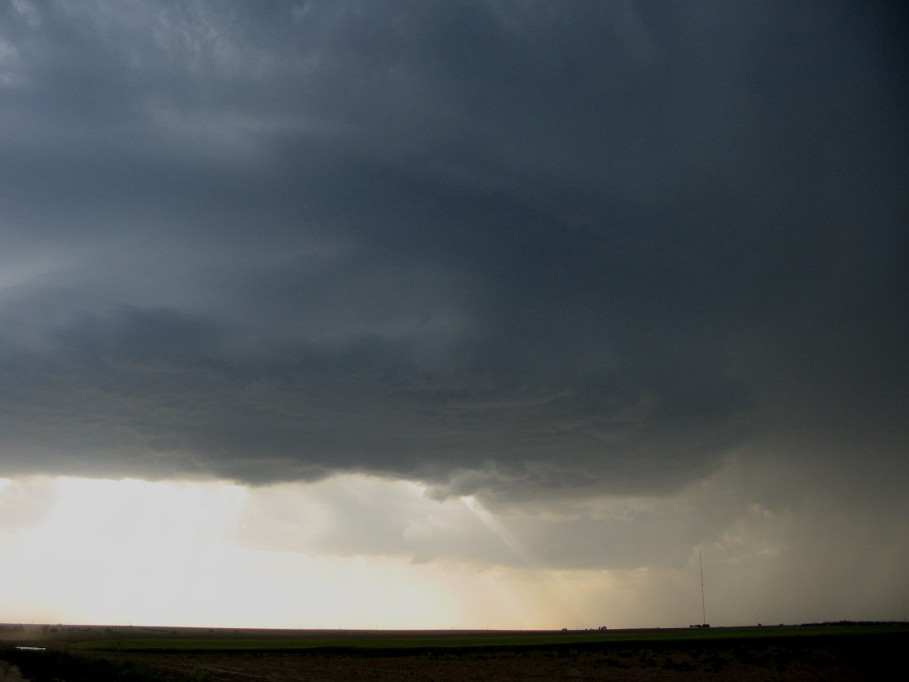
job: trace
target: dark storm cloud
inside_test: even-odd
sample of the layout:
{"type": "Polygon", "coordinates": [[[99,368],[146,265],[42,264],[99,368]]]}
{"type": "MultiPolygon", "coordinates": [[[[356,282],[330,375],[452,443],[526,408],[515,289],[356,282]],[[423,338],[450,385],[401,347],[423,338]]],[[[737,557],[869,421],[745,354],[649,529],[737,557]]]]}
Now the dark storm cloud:
{"type": "Polygon", "coordinates": [[[880,466],[904,466],[907,375],[906,93],[899,77],[905,58],[897,12],[857,7],[678,3],[277,3],[125,3],[71,4],[18,1],[5,5],[0,34],[0,201],[4,248],[0,258],[0,441],[5,471],[157,476],[220,476],[255,482],[319,478],[345,470],[425,480],[435,495],[484,493],[489,497],[666,491],[714,471],[733,449],[846,466],[857,452],[880,466]]]}

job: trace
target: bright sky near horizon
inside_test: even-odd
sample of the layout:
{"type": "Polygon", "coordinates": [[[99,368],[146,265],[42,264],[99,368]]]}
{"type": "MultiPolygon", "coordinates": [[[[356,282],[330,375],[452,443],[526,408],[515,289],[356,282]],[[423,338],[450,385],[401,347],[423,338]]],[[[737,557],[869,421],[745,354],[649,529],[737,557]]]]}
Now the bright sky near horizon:
{"type": "MultiPolygon", "coordinates": [[[[420,485],[346,475],[320,484],[285,484],[257,489],[223,482],[157,482],[39,477],[0,481],[0,591],[4,623],[154,624],[175,626],[382,629],[470,628],[537,629],[616,627],[677,627],[700,621],[699,561],[696,552],[676,565],[608,570],[594,568],[550,569],[514,531],[470,496],[441,502],[427,499],[420,485]],[[338,535],[370,536],[378,520],[400,534],[378,554],[370,542],[338,542],[338,535]],[[490,565],[481,559],[490,547],[500,562],[490,565]]],[[[823,571],[832,586],[861,567],[801,564],[799,548],[789,545],[790,520],[754,507],[707,547],[706,590],[709,620],[718,625],[860,619],[901,619],[900,605],[887,603],[886,576],[872,564],[864,581],[853,581],[854,595],[829,608],[824,588],[811,584],[816,571],[823,571]],[[766,582],[775,583],[779,599],[767,600],[766,582]]],[[[610,514],[629,522],[662,506],[668,516],[688,506],[680,497],[668,500],[623,500],[610,514]]],[[[852,542],[865,530],[858,524],[840,539],[852,542]]]]}
{"type": "MultiPolygon", "coordinates": [[[[40,511],[26,522],[27,530],[4,534],[0,554],[7,559],[0,565],[5,619],[9,622],[45,622],[188,625],[238,627],[379,628],[555,627],[563,623],[588,626],[598,614],[581,606],[580,598],[592,591],[581,575],[568,577],[568,585],[556,572],[535,570],[536,566],[479,570],[456,563],[433,565],[404,557],[314,556],[305,539],[325,532],[318,519],[328,522],[325,501],[307,501],[307,491],[290,485],[275,494],[224,483],[114,481],[62,478],[3,483],[0,496],[15,498],[5,509],[22,504],[32,493],[41,498],[40,511]]],[[[475,501],[457,501],[446,504],[422,503],[424,513],[403,529],[402,542],[426,540],[433,526],[467,525],[484,514],[475,501]]],[[[346,479],[341,485],[358,495],[377,486],[396,488],[386,492],[421,506],[419,486],[346,479]]],[[[592,590],[602,592],[609,580],[592,590]]]]}
{"type": "Polygon", "coordinates": [[[701,620],[698,554],[703,556],[707,619],[714,624],[909,619],[909,172],[906,13],[897,3],[688,2],[527,2],[523,0],[327,1],[11,0],[0,4],[0,621],[248,627],[519,628],[684,626],[701,620]]]}

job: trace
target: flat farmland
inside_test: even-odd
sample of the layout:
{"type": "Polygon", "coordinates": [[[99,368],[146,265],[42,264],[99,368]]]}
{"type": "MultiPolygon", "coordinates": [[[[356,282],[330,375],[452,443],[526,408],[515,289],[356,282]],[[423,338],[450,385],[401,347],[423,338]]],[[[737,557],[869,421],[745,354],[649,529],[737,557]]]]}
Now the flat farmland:
{"type": "Polygon", "coordinates": [[[909,640],[909,626],[904,624],[592,631],[437,631],[321,630],[268,630],[99,626],[0,626],[0,657],[19,667],[24,677],[40,682],[44,679],[211,681],[258,680],[539,680],[561,679],[634,681],[643,680],[826,680],[839,681],[904,679],[898,672],[909,640]]]}

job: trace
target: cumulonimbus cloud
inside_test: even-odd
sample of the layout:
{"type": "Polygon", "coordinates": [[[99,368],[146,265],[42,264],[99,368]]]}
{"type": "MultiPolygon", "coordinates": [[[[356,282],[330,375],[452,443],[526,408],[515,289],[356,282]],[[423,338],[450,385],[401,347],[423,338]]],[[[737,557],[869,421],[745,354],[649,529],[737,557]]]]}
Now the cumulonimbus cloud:
{"type": "Polygon", "coordinates": [[[360,472],[424,481],[436,496],[480,494],[493,498],[672,491],[717,469],[727,454],[756,441],[766,450],[848,461],[830,442],[876,443],[866,457],[889,467],[904,438],[906,363],[905,106],[894,65],[902,50],[882,11],[769,5],[756,22],[753,8],[542,6],[523,3],[358,3],[269,7],[198,3],[191,9],[160,3],[71,7],[23,2],[5,6],[0,48],[0,191],[5,249],[0,258],[0,444],[4,471],[161,477],[206,476],[260,483],[360,472]],[[863,423],[844,428],[847,415],[863,415],[863,423]]]}

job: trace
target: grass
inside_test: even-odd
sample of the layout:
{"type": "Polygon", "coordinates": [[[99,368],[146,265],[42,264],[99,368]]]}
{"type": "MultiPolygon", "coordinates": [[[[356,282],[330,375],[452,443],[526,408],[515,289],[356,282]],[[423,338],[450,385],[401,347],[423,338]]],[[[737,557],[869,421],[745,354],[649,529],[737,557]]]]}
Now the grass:
{"type": "Polygon", "coordinates": [[[499,649],[515,647],[546,648],[569,646],[602,646],[607,644],[695,642],[761,640],[799,637],[876,635],[887,633],[907,635],[909,626],[852,625],[834,626],[805,626],[692,629],[674,629],[516,633],[436,634],[431,635],[409,634],[328,636],[289,638],[228,638],[218,637],[116,638],[71,642],[70,650],[149,652],[279,652],[324,650],[367,651],[395,651],[473,649],[499,649]]]}
{"type": "Polygon", "coordinates": [[[592,670],[598,675],[613,669],[689,672],[694,680],[700,672],[734,677],[742,670],[785,675],[782,679],[794,680],[806,670],[846,671],[856,679],[886,679],[888,669],[898,663],[909,640],[909,624],[847,624],[829,625],[692,629],[585,631],[475,631],[276,631],[126,627],[60,627],[42,640],[24,628],[10,629],[12,641],[0,646],[0,658],[19,665],[26,677],[34,682],[106,682],[150,682],[179,679],[201,682],[217,678],[210,661],[231,670],[266,672],[278,661],[279,666],[296,654],[300,660],[333,658],[368,672],[374,658],[384,660],[383,666],[398,666],[403,670],[426,669],[456,661],[507,661],[519,671],[524,664],[534,670],[555,661],[567,664],[566,670],[592,670]],[[24,650],[13,644],[47,646],[46,650],[24,650]]]}
{"type": "Polygon", "coordinates": [[[27,679],[33,682],[58,682],[62,679],[66,682],[159,682],[162,678],[150,671],[130,663],[114,663],[102,660],[89,660],[63,652],[29,652],[8,649],[0,651],[0,660],[4,660],[16,666],[27,679]]]}

